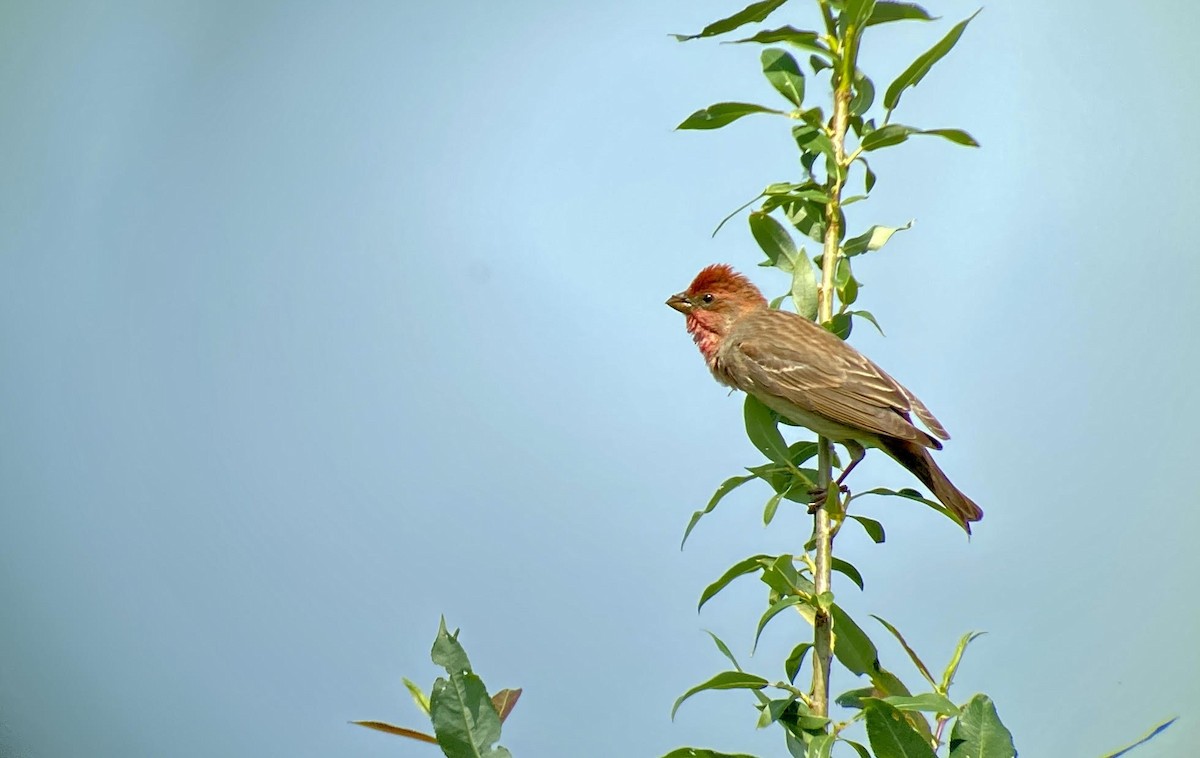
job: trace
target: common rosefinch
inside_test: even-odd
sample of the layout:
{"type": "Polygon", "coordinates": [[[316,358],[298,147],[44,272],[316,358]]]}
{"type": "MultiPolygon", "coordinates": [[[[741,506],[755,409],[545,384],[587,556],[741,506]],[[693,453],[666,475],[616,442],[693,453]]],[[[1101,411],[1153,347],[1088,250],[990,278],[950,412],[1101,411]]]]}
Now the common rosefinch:
{"type": "Polygon", "coordinates": [[[845,446],[852,459],[835,484],[839,485],[871,446],[882,450],[917,477],[970,533],[969,523],[981,520],[983,510],[951,483],[926,449],[942,449],[940,441],[911,422],[910,411],[939,439],[950,439],[945,429],[918,398],[846,342],[799,314],[770,308],[762,293],[746,278],[727,265],[717,263],[700,271],[687,290],[669,298],[666,304],[686,315],[687,328],[717,381],[750,394],[789,421],[845,446]]]}

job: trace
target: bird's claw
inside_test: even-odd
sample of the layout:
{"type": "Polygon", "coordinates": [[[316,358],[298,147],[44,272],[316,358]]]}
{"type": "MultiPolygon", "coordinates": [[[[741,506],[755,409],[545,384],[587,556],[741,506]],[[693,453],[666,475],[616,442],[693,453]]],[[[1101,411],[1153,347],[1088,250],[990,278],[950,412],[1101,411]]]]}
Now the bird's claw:
{"type": "MultiPolygon", "coordinates": [[[[826,487],[815,487],[809,490],[809,494],[812,499],[809,504],[808,513],[813,514],[826,502],[828,490],[826,487]]],[[[848,486],[843,484],[837,484],[838,491],[843,494],[848,494],[849,490],[848,486]]]]}

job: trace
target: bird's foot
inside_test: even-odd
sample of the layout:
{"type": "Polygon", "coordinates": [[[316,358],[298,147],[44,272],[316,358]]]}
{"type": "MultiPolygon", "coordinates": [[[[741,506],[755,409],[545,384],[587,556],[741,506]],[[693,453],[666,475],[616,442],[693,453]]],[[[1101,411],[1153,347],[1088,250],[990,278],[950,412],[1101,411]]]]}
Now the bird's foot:
{"type": "MultiPolygon", "coordinates": [[[[808,510],[808,514],[815,514],[818,509],[826,502],[828,491],[827,487],[814,487],[808,491],[811,498],[808,510]]],[[[839,483],[837,486],[838,492],[845,494],[850,492],[848,486],[839,483]]]]}

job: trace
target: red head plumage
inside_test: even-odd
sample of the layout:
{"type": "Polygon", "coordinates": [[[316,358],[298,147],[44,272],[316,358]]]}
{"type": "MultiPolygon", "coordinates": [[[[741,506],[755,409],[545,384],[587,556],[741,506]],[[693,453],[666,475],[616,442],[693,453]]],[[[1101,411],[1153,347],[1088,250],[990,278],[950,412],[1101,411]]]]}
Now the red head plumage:
{"type": "Polygon", "coordinates": [[[702,297],[707,292],[719,297],[724,296],[741,305],[766,304],[766,300],[756,286],[745,276],[736,272],[729,264],[713,264],[702,269],[692,282],[685,294],[692,298],[702,297]]]}

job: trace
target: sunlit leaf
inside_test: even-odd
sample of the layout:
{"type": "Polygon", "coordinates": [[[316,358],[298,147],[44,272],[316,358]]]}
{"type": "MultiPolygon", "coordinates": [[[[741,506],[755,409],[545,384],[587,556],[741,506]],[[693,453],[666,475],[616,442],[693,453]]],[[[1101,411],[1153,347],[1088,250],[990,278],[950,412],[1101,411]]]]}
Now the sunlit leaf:
{"type": "Polygon", "coordinates": [[[872,617],[887,629],[899,642],[910,658],[914,665],[931,686],[938,686],[929,670],[917,654],[909,645],[897,628],[881,617],[873,614],[872,617]]]}
{"type": "Polygon", "coordinates": [[[821,734],[813,738],[809,745],[808,752],[808,758],[830,758],[832,747],[837,738],[835,734],[829,733],[821,734]]]}
{"type": "Polygon", "coordinates": [[[437,744],[437,739],[434,737],[425,733],[414,730],[396,726],[384,722],[376,721],[352,721],[350,723],[379,731],[428,743],[437,744]]]}
{"type": "Polygon", "coordinates": [[[1148,742],[1156,737],[1177,721],[1179,717],[1174,717],[1153,728],[1150,732],[1140,739],[1132,744],[1114,753],[1105,756],[1105,758],[1117,758],[1148,742]]]}
{"type": "Polygon", "coordinates": [[[902,143],[915,131],[913,128],[899,124],[888,124],[868,133],[860,142],[860,147],[865,151],[872,151],[902,143]]]}
{"type": "Polygon", "coordinates": [[[681,42],[699,38],[714,36],[731,31],[749,23],[760,22],[766,19],[768,15],[781,6],[787,0],[763,0],[751,4],[737,13],[709,24],[701,32],[691,35],[683,35],[677,34],[671,35],[681,42]]]}
{"type": "Polygon", "coordinates": [[[862,576],[855,566],[844,560],[833,556],[831,566],[832,570],[837,571],[852,580],[860,589],[864,589],[864,584],[862,576]]]}
{"type": "Polygon", "coordinates": [[[457,639],[460,630],[456,630],[453,634],[449,633],[446,627],[444,617],[441,617],[439,625],[439,630],[431,652],[431,657],[434,664],[441,666],[450,674],[472,671],[467,655],[464,649],[457,639]]]}
{"type": "Polygon", "coordinates": [[[452,756],[479,756],[483,758],[497,758],[508,755],[508,751],[492,745],[500,738],[501,726],[499,716],[488,695],[481,679],[476,674],[469,672],[451,673],[449,679],[440,678],[435,681],[431,696],[431,717],[438,743],[446,754],[452,756]]]}
{"type": "Polygon", "coordinates": [[[936,758],[931,746],[921,734],[916,731],[902,713],[894,707],[884,701],[872,698],[864,700],[864,710],[866,718],[866,728],[871,748],[879,758],[936,758]]]}
{"type": "Polygon", "coordinates": [[[681,544],[681,551],[690,534],[701,518],[714,510],[721,500],[730,492],[746,482],[756,478],[752,475],[746,476],[735,476],[725,480],[716,490],[705,508],[694,512],[685,531],[681,544]]]}
{"type": "Polygon", "coordinates": [[[759,571],[768,567],[775,558],[764,554],[759,554],[742,560],[730,567],[721,577],[711,584],[703,591],[698,604],[698,612],[705,603],[717,594],[736,578],[759,571]]]}
{"type": "Polygon", "coordinates": [[[780,613],[789,608],[795,607],[806,620],[811,624],[813,620],[811,601],[807,596],[791,595],[779,599],[766,610],[760,619],[757,627],[752,650],[756,649],[759,639],[767,624],[780,613]]]}
{"type": "Polygon", "coordinates": [[[410,695],[420,710],[427,715],[429,714],[429,698],[421,689],[418,685],[407,678],[401,678],[410,695]]]}
{"type": "Polygon", "coordinates": [[[752,444],[769,459],[776,463],[788,466],[792,466],[787,453],[788,447],[777,427],[775,417],[769,408],[752,395],[747,395],[744,404],[744,416],[746,433],[752,444]]]}
{"type": "Polygon", "coordinates": [[[726,644],[713,632],[706,630],[704,631],[710,636],[720,652],[732,663],[737,671],[742,671],[742,668],[726,644]]]}
{"type": "Polygon", "coordinates": [[[958,707],[944,696],[936,693],[924,693],[914,696],[890,696],[883,699],[901,711],[920,711],[937,714],[955,716],[959,713],[958,707]]]}
{"type": "Polygon", "coordinates": [[[950,758],[1014,758],[1016,753],[1011,734],[1000,720],[994,704],[987,695],[977,694],[962,709],[961,714],[956,721],[950,735],[950,758]]]}
{"type": "Polygon", "coordinates": [[[807,253],[801,248],[797,258],[793,263],[791,295],[797,311],[801,315],[810,320],[816,320],[818,309],[818,287],[814,270],[807,253]]]}
{"type": "Polygon", "coordinates": [[[804,642],[797,644],[785,661],[785,669],[789,682],[794,682],[799,671],[807,654],[813,647],[813,643],[804,642]]]}
{"type": "Polygon", "coordinates": [[[984,634],[983,632],[971,632],[962,636],[943,674],[938,690],[943,693],[948,693],[967,647],[972,641],[984,634]]]}
{"type": "Polygon", "coordinates": [[[875,543],[878,544],[885,542],[885,532],[882,524],[878,521],[864,516],[849,514],[846,517],[853,520],[860,524],[875,543]]]}
{"type": "Polygon", "coordinates": [[[846,256],[851,257],[867,252],[879,250],[898,232],[910,229],[914,225],[912,220],[899,227],[890,227],[875,225],[862,234],[847,240],[843,244],[843,251],[846,256]]]}
{"type": "Polygon", "coordinates": [[[882,336],[886,336],[884,332],[875,317],[870,311],[862,310],[856,310],[848,312],[850,315],[864,318],[872,324],[882,336]]]}
{"type": "Polygon", "coordinates": [[[869,20],[865,24],[869,26],[901,20],[911,20],[930,21],[938,18],[932,16],[923,8],[916,4],[904,2],[894,2],[890,0],[878,0],[869,20]]]}
{"type": "Polygon", "coordinates": [[[860,116],[866,113],[874,102],[875,94],[875,88],[871,79],[858,70],[853,83],[854,94],[849,106],[851,115],[860,116]]]}
{"type": "Polygon", "coordinates": [[[761,59],[763,74],[777,91],[797,107],[802,106],[805,89],[805,83],[804,76],[794,58],[790,53],[778,48],[768,48],[762,52],[761,59]]]}
{"type": "Polygon", "coordinates": [[[936,128],[938,129],[919,130],[918,134],[940,136],[957,144],[973,147],[979,147],[979,143],[968,133],[964,130],[952,128],[936,128]]]}
{"type": "Polygon", "coordinates": [[[775,29],[761,31],[750,37],[733,41],[732,44],[751,43],[770,44],[780,42],[785,42],[797,48],[815,52],[818,60],[822,57],[829,60],[832,56],[827,46],[820,39],[819,35],[814,31],[798,29],[789,25],[775,29]]]}
{"type": "Polygon", "coordinates": [[[949,33],[931,48],[914,60],[912,64],[893,81],[885,93],[884,106],[889,112],[895,109],[904,90],[917,85],[929,71],[935,63],[945,56],[955,45],[962,35],[966,27],[980,11],[978,11],[953,27],[949,33]]]}
{"type": "Polygon", "coordinates": [[[714,750],[693,748],[688,747],[686,748],[678,748],[660,758],[757,758],[748,754],[733,754],[715,751],[714,750]]]}
{"type": "Polygon", "coordinates": [[[756,104],[736,102],[723,102],[698,110],[682,122],[676,128],[682,130],[704,130],[721,128],[747,115],[758,113],[768,113],[780,115],[786,115],[781,111],[756,104]]]}
{"type": "Polygon", "coordinates": [[[768,685],[767,680],[752,674],[740,671],[725,671],[690,689],[677,699],[671,711],[672,721],[681,704],[695,694],[709,690],[749,689],[760,690],[768,685]]]}
{"type": "Polygon", "coordinates": [[[829,613],[833,622],[834,646],[834,653],[840,663],[857,675],[861,675],[875,670],[878,654],[875,646],[866,634],[849,616],[840,606],[834,605],[829,613]]]}

